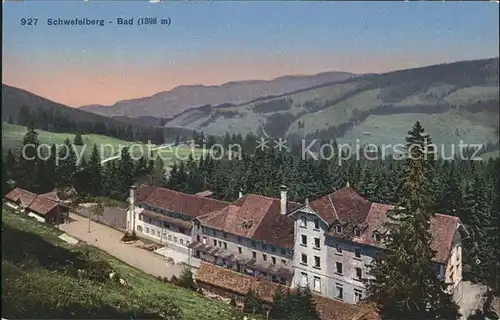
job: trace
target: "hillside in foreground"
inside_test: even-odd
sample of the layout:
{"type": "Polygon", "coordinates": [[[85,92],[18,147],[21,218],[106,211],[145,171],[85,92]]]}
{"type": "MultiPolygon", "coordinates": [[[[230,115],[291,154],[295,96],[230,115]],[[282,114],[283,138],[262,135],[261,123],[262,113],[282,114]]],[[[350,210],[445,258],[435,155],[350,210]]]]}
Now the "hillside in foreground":
{"type": "Polygon", "coordinates": [[[267,134],[274,137],[331,139],[334,135],[341,143],[356,143],[357,138],[362,143],[388,144],[401,143],[408,130],[418,119],[431,135],[435,143],[456,144],[461,140],[470,143],[494,143],[498,142],[499,97],[498,58],[494,58],[437,65],[349,79],[342,82],[324,85],[272,98],[266,98],[244,104],[236,105],[226,104],[218,106],[206,106],[189,110],[167,122],[165,126],[192,129],[222,136],[225,132],[267,134]]]}
{"type": "Polygon", "coordinates": [[[86,319],[104,318],[127,319],[165,319],[168,315],[170,319],[215,320],[239,319],[236,310],[225,304],[210,300],[197,293],[164,283],[129,266],[92,247],[82,245],[72,246],[57,238],[62,233],[56,229],[12,212],[10,208],[3,206],[2,211],[2,317],[9,319],[75,318],[86,319]],[[126,281],[125,285],[108,278],[110,270],[126,281]]]}

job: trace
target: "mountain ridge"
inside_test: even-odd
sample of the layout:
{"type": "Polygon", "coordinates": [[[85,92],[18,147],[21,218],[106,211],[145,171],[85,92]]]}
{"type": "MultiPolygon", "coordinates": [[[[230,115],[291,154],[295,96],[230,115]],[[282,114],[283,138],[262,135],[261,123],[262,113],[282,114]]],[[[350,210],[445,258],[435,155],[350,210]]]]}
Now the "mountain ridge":
{"type": "Polygon", "coordinates": [[[235,105],[227,104],[189,109],[167,121],[165,125],[206,132],[215,135],[221,135],[227,132],[241,133],[252,132],[256,134],[267,132],[273,136],[301,138],[323,138],[328,139],[333,136],[352,142],[359,137],[364,141],[382,143],[386,141],[397,142],[389,136],[405,136],[405,131],[413,125],[414,121],[419,120],[426,124],[438,140],[446,143],[455,142],[461,138],[479,143],[495,143],[498,139],[498,57],[488,59],[469,60],[394,71],[383,74],[360,76],[276,96],[260,98],[251,102],[235,105]],[[367,132],[373,132],[371,138],[363,135],[367,132]],[[387,130],[393,124],[397,129],[387,130]]]}
{"type": "Polygon", "coordinates": [[[341,81],[358,75],[352,73],[340,71],[331,71],[310,75],[295,75],[283,76],[268,80],[248,80],[228,82],[220,85],[203,85],[199,84],[178,86],[170,90],[162,91],[146,97],[129,99],[118,101],[112,105],[108,106],[97,104],[82,106],[79,109],[111,117],[119,116],[136,117],[145,116],[163,118],[170,118],[186,110],[208,104],[239,103],[247,102],[264,96],[277,95],[302,89],[329,82],[341,81]]]}

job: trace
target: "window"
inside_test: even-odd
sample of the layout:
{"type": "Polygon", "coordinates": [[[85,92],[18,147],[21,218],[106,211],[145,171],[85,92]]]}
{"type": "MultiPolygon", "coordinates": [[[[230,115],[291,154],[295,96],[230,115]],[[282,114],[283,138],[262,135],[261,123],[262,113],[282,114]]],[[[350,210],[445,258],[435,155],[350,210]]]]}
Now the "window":
{"type": "Polygon", "coordinates": [[[362,278],[362,269],[358,267],[354,270],[356,270],[356,278],[359,280],[363,279],[362,278]]]}
{"type": "Polygon", "coordinates": [[[188,241],[186,241],[186,246],[189,246],[190,242],[188,241]]]}
{"type": "Polygon", "coordinates": [[[301,284],[303,287],[307,287],[308,285],[308,278],[306,273],[301,273],[301,284]]]}
{"type": "Polygon", "coordinates": [[[319,221],[320,220],[316,219],[314,221],[314,229],[318,229],[316,230],[320,229],[319,221]]]}
{"type": "Polygon", "coordinates": [[[321,292],[321,280],[320,278],[315,276],[313,280],[314,280],[313,285],[313,290],[317,292],[321,292]]]}
{"type": "Polygon", "coordinates": [[[307,236],[305,235],[301,235],[301,245],[306,246],[307,246],[307,236]]]}
{"type": "Polygon", "coordinates": [[[316,248],[320,248],[320,239],[318,238],[314,238],[314,247],[316,248]]]}
{"type": "Polygon", "coordinates": [[[262,254],[263,261],[267,261],[267,255],[266,254],[262,254]]]}
{"type": "Polygon", "coordinates": [[[170,235],[168,235],[168,240],[171,241],[172,241],[172,236],[170,235]]]}
{"type": "Polygon", "coordinates": [[[256,253],[257,252],[253,251],[252,252],[253,259],[256,259],[256,253]]]}
{"type": "Polygon", "coordinates": [[[281,248],[281,254],[284,255],[286,254],[286,250],[283,248],[281,248]]]}
{"type": "Polygon", "coordinates": [[[149,234],[149,228],[147,226],[145,229],[147,234],[149,234]]]}
{"type": "Polygon", "coordinates": [[[142,226],[137,226],[137,231],[142,232],[143,230],[142,226]]]}
{"type": "Polygon", "coordinates": [[[184,240],[182,239],[180,239],[180,244],[184,244],[184,240]]]}
{"type": "Polygon", "coordinates": [[[281,263],[282,265],[286,265],[286,260],[282,259],[281,258],[281,263]]]}
{"type": "Polygon", "coordinates": [[[160,231],[158,230],[155,232],[157,233],[157,237],[160,237],[160,231]]]}
{"type": "Polygon", "coordinates": [[[354,232],[355,237],[360,237],[361,235],[361,233],[359,229],[355,229],[354,232]]]}
{"type": "Polygon", "coordinates": [[[152,223],[152,219],[148,217],[148,223],[151,224],[152,223]]]}
{"type": "Polygon", "coordinates": [[[337,244],[336,247],[336,253],[338,254],[342,254],[342,247],[341,246],[337,244]]]}
{"type": "Polygon", "coordinates": [[[202,227],[202,233],[206,233],[206,228],[204,227],[202,227]]]}
{"type": "Polygon", "coordinates": [[[222,242],[220,240],[218,241],[219,247],[222,247],[222,242]]]}
{"type": "Polygon", "coordinates": [[[238,247],[238,250],[239,254],[242,254],[242,248],[240,247],[238,247]]]}
{"type": "Polygon", "coordinates": [[[227,238],[227,233],[225,232],[223,232],[223,237],[226,238],[227,238]]]}
{"type": "MultiPolygon", "coordinates": [[[[203,244],[205,244],[207,243],[207,239],[204,235],[203,239],[202,243],[203,241],[203,244]]],[[[169,240],[170,238],[172,236],[169,236],[169,240]]]]}
{"type": "Polygon", "coordinates": [[[224,242],[224,249],[227,249],[227,244],[228,243],[224,242]]]}
{"type": "Polygon", "coordinates": [[[272,257],[272,263],[275,264],[276,264],[276,258],[274,257],[272,257]]]}
{"type": "Polygon", "coordinates": [[[177,237],[174,237],[174,242],[178,243],[177,242],[177,237]]]}
{"type": "Polygon", "coordinates": [[[200,235],[197,235],[197,242],[200,242],[200,235]]]}
{"type": "Polygon", "coordinates": [[[303,254],[301,256],[301,263],[305,265],[307,265],[307,255],[303,254]]]}
{"type": "Polygon", "coordinates": [[[357,248],[356,247],[354,251],[355,253],[355,257],[357,258],[361,258],[361,249],[357,248]]]}
{"type": "Polygon", "coordinates": [[[267,245],[263,243],[262,244],[262,248],[263,250],[267,250],[267,245]]]}
{"type": "Polygon", "coordinates": [[[256,245],[255,241],[252,241],[252,247],[256,247],[256,245]]]}
{"type": "Polygon", "coordinates": [[[213,237],[214,236],[216,236],[216,230],[212,230],[213,237]]]}
{"type": "Polygon", "coordinates": [[[381,240],[381,235],[378,233],[374,233],[375,240],[378,242],[382,241],[381,240]]]}
{"type": "Polygon", "coordinates": [[[336,262],[336,273],[341,274],[343,273],[342,263],[338,262],[336,262]]]}
{"type": "Polygon", "coordinates": [[[213,241],[213,245],[216,246],[217,246],[217,240],[214,239],[213,241]]]}
{"type": "Polygon", "coordinates": [[[299,221],[299,223],[300,227],[304,227],[304,229],[307,225],[307,221],[306,217],[301,217],[299,221]]]}
{"type": "Polygon", "coordinates": [[[276,252],[276,248],[275,247],[271,245],[270,247],[271,251],[272,252],[276,252]]]}
{"type": "Polygon", "coordinates": [[[242,243],[242,238],[238,236],[238,242],[241,243],[242,243]]]}
{"type": "Polygon", "coordinates": [[[343,289],[342,284],[336,283],[336,298],[342,300],[343,300],[343,289]]]}
{"type": "Polygon", "coordinates": [[[315,263],[314,266],[316,268],[320,268],[320,257],[316,256],[314,258],[315,263]]]}
{"type": "Polygon", "coordinates": [[[354,302],[357,303],[361,300],[363,295],[362,296],[362,291],[358,289],[354,289],[354,302]]]}
{"type": "Polygon", "coordinates": [[[342,226],[341,225],[337,225],[336,228],[336,232],[338,233],[342,233],[342,226]]]}

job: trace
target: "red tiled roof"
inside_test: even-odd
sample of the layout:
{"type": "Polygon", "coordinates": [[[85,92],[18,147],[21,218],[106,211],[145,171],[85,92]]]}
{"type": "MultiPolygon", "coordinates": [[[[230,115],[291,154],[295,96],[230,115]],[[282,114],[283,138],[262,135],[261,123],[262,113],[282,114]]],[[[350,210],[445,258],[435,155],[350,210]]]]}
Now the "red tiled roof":
{"type": "Polygon", "coordinates": [[[19,188],[15,188],[7,194],[5,196],[6,199],[13,202],[17,202],[20,201],[21,205],[25,207],[30,207],[28,206],[32,203],[36,196],[37,195],[26,190],[19,188]]]}
{"type": "MultiPolygon", "coordinates": [[[[239,295],[244,296],[248,293],[250,289],[254,292],[264,301],[269,303],[273,303],[274,294],[278,288],[285,292],[291,289],[285,286],[260,278],[240,273],[203,261],[202,261],[198,270],[195,276],[195,280],[199,283],[210,285],[239,295]]],[[[316,304],[316,308],[322,320],[353,320],[367,319],[369,318],[361,318],[369,313],[374,314],[365,306],[361,306],[353,305],[312,294],[316,304]]],[[[380,318],[370,318],[368,319],[375,320],[380,318]]]]}
{"type": "MultiPolygon", "coordinates": [[[[202,225],[243,237],[266,242],[284,247],[292,247],[294,240],[293,232],[294,230],[294,221],[289,216],[280,214],[280,199],[271,198],[257,195],[249,194],[237,200],[232,204],[220,210],[198,217],[198,219],[202,225]]],[[[300,203],[288,202],[287,209],[290,212],[300,207],[300,203]]]]}
{"type": "Polygon", "coordinates": [[[346,187],[310,202],[309,207],[315,211],[319,216],[329,224],[331,224],[337,220],[349,220],[351,223],[358,224],[364,221],[369,212],[371,203],[367,200],[363,198],[352,189],[350,187],[346,187]]]}
{"type": "Polygon", "coordinates": [[[147,186],[138,187],[137,193],[136,202],[159,208],[173,212],[183,214],[194,218],[195,217],[226,207],[230,203],[217,200],[184,193],[164,188],[147,186]]]}
{"type": "MultiPolygon", "coordinates": [[[[454,235],[460,223],[458,217],[441,214],[437,214],[430,219],[430,230],[432,237],[431,248],[436,251],[435,261],[439,263],[446,264],[448,260],[454,235]]],[[[388,221],[387,212],[395,208],[394,206],[376,203],[372,203],[372,205],[366,220],[368,227],[361,235],[361,237],[351,239],[356,242],[375,246],[381,245],[375,241],[372,236],[373,232],[380,229],[384,223],[388,221]]]]}
{"type": "Polygon", "coordinates": [[[61,200],[58,194],[58,191],[56,190],[46,193],[42,194],[39,195],[43,197],[44,197],[57,202],[60,202],[61,200]]]}
{"type": "Polygon", "coordinates": [[[28,208],[28,210],[32,211],[39,214],[44,215],[46,214],[58,205],[58,203],[57,202],[42,196],[39,195],[35,197],[35,198],[32,202],[28,208]]]}

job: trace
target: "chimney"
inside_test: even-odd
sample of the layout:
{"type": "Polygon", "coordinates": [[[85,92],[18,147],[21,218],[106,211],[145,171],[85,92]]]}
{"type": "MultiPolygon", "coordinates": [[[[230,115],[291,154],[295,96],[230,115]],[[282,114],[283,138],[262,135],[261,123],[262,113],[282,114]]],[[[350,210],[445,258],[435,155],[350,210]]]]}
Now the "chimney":
{"type": "Polygon", "coordinates": [[[287,187],[283,185],[281,187],[280,207],[280,213],[282,214],[286,214],[287,212],[287,187]]]}
{"type": "Polygon", "coordinates": [[[127,213],[128,220],[127,222],[129,231],[134,231],[135,229],[135,190],[136,188],[133,184],[130,188],[129,205],[129,209],[127,213]]]}
{"type": "Polygon", "coordinates": [[[239,192],[238,198],[242,198],[243,196],[243,194],[241,190],[239,192]]]}

